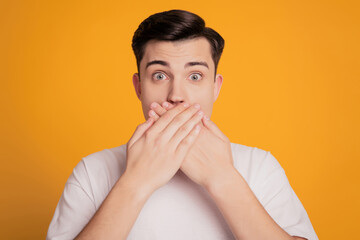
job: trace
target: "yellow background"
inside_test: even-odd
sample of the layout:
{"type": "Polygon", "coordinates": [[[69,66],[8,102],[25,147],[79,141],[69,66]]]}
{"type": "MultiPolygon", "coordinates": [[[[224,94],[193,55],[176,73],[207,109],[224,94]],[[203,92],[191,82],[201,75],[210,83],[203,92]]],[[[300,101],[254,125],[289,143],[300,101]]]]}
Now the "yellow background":
{"type": "Polygon", "coordinates": [[[177,8],[193,11],[205,19],[208,25],[218,31],[226,40],[225,50],[218,69],[225,79],[219,98],[215,104],[212,119],[233,142],[260,148],[271,152],[284,168],[291,184],[304,206],[320,239],[354,239],[358,234],[359,198],[360,122],[359,105],[360,101],[359,64],[360,21],[358,1],[243,1],[159,1],[40,1],[0,0],[0,46],[1,156],[1,205],[0,213],[1,239],[44,239],[51,219],[68,177],[81,158],[94,152],[126,143],[139,123],[143,121],[141,106],[133,89],[131,78],[136,69],[135,59],[131,49],[131,38],[139,23],[152,13],[177,8]]]}

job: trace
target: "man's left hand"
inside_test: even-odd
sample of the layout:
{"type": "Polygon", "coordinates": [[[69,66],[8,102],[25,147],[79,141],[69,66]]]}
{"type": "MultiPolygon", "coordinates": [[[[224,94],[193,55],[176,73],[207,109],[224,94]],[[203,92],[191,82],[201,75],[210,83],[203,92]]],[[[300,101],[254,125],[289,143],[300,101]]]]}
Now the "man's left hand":
{"type": "MultiPolygon", "coordinates": [[[[204,116],[202,120],[204,127],[202,127],[198,137],[193,146],[184,160],[180,168],[191,180],[207,189],[217,187],[214,185],[223,182],[235,169],[233,166],[233,160],[230,142],[228,138],[221,131],[210,119],[204,116]]],[[[168,103],[168,107],[158,105],[151,109],[157,114],[151,116],[156,120],[164,114],[168,110],[175,106],[168,103]]]]}

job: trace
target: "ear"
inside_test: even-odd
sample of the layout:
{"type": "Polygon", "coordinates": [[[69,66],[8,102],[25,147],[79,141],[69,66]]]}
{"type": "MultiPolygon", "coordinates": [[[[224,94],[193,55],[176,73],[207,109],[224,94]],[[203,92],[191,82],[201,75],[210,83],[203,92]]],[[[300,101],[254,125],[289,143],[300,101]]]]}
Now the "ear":
{"type": "Polygon", "coordinates": [[[218,97],[218,95],[219,95],[223,80],[223,78],[221,74],[217,74],[215,78],[214,89],[214,101],[212,102],[215,102],[218,97]]]}
{"type": "Polygon", "coordinates": [[[141,87],[139,75],[138,73],[134,73],[132,78],[133,84],[138,98],[141,102],[141,87]]]}

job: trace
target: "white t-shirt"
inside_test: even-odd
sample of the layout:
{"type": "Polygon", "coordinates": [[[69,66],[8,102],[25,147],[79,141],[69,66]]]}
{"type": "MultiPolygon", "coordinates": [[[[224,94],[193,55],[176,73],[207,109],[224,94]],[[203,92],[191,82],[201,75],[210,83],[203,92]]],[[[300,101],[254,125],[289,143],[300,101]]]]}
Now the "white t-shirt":
{"type": "MultiPolygon", "coordinates": [[[[170,181],[152,194],[143,207],[128,236],[127,240],[151,240],[202,239],[210,240],[235,239],[225,220],[206,190],[190,180],[182,171],[178,171],[170,181]]],[[[126,144],[118,147],[101,151],[90,155],[82,159],[74,169],[66,183],[65,188],[57,206],[48,230],[47,239],[72,239],[76,237],[91,219],[126,168],[126,144]]],[[[257,148],[231,143],[234,165],[246,181],[253,192],[269,214],[276,222],[280,226],[290,235],[303,237],[309,240],[319,240],[313,228],[306,211],[290,185],[283,169],[271,153],[257,148]]]]}

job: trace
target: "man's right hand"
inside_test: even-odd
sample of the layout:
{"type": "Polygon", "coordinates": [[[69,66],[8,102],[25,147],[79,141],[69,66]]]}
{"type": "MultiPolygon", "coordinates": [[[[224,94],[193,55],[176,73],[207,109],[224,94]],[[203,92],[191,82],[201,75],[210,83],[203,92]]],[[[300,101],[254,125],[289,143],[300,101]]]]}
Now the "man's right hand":
{"type": "Polygon", "coordinates": [[[133,135],[127,144],[127,166],[123,176],[129,181],[137,187],[145,187],[145,190],[151,192],[167,183],[176,173],[179,169],[188,151],[196,139],[201,129],[200,122],[204,114],[200,109],[200,105],[196,104],[190,106],[186,103],[182,103],[163,114],[155,123],[153,118],[149,118],[145,123],[139,125],[136,129],[133,135]]]}
{"type": "Polygon", "coordinates": [[[138,126],[133,135],[127,144],[127,163],[126,170],[113,187],[93,217],[75,239],[126,239],[135,221],[147,199],[155,190],[168,182],[176,173],[179,169],[190,148],[197,138],[199,134],[201,127],[199,123],[204,115],[200,109],[200,105],[187,106],[182,103],[169,110],[155,121],[151,116],[148,121],[138,126]]]}

